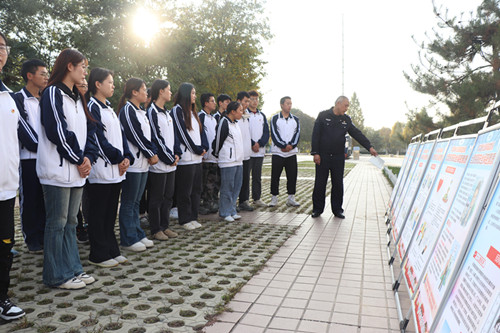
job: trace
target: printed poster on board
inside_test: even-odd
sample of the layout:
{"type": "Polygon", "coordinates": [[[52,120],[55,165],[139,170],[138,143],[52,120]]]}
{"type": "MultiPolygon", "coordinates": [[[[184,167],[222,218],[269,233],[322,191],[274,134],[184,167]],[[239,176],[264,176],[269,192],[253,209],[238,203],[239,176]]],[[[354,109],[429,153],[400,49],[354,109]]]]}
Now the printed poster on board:
{"type": "Polygon", "coordinates": [[[490,188],[497,169],[500,144],[500,129],[483,133],[478,136],[473,152],[446,220],[437,240],[436,246],[432,252],[427,270],[422,282],[423,290],[415,300],[415,307],[422,307],[427,313],[426,321],[431,324],[437,312],[455,271],[458,266],[476,225],[478,217],[490,188]]]}
{"type": "Polygon", "coordinates": [[[433,246],[445,220],[454,198],[463,175],[473,148],[476,137],[471,137],[451,140],[447,152],[420,219],[415,229],[408,252],[407,258],[404,264],[404,272],[411,296],[415,293],[414,289],[423,273],[426,264],[433,246]]]}
{"type": "Polygon", "coordinates": [[[407,151],[400,170],[396,183],[392,192],[391,195],[389,202],[389,208],[392,205],[398,192],[399,190],[400,192],[400,186],[403,186],[410,164],[412,163],[415,151],[418,144],[417,143],[413,143],[408,146],[407,151]]]}
{"type": "Polygon", "coordinates": [[[500,188],[498,184],[472,244],[468,251],[466,258],[452,289],[434,332],[443,333],[467,332],[490,333],[500,333],[500,188]]]}
{"type": "Polygon", "coordinates": [[[418,190],[417,195],[408,215],[407,220],[400,239],[398,243],[398,251],[401,259],[403,258],[406,252],[407,248],[420,217],[437,175],[439,171],[448,147],[449,140],[441,141],[437,143],[428,166],[425,173],[421,184],[418,190]]]}
{"type": "Polygon", "coordinates": [[[406,199],[405,195],[410,184],[415,175],[415,170],[417,166],[417,163],[423,150],[424,145],[420,145],[417,149],[413,162],[409,169],[407,178],[401,190],[397,195],[395,203],[391,209],[391,224],[393,228],[396,216],[399,211],[402,204],[406,199]]]}
{"type": "Polygon", "coordinates": [[[405,198],[399,206],[399,208],[396,212],[394,218],[394,226],[392,230],[394,240],[398,237],[400,232],[404,227],[408,211],[411,205],[416,194],[419,189],[422,178],[427,168],[428,162],[432,154],[435,143],[435,141],[430,142],[426,142],[423,146],[422,151],[419,157],[415,166],[414,174],[410,182],[406,187],[406,191],[404,192],[403,197],[405,198]]]}

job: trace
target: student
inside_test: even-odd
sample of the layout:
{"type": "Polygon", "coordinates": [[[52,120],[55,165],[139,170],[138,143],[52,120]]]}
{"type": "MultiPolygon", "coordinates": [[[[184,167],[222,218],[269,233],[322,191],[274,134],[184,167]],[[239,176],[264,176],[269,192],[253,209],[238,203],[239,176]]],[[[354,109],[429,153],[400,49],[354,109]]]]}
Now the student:
{"type": "Polygon", "coordinates": [[[261,111],[257,109],[259,102],[259,94],[256,90],[249,91],[250,101],[248,108],[250,133],[251,136],[252,152],[250,159],[249,168],[252,175],[252,197],[254,205],[258,207],[268,207],[261,199],[261,176],[263,161],[265,154],[265,146],[269,140],[269,129],[266,117],[261,111]]]}
{"type": "Polygon", "coordinates": [[[137,78],[131,78],[125,83],[124,92],[120,100],[118,108],[119,112],[119,118],[128,142],[129,147],[135,157],[134,163],[128,168],[125,179],[122,184],[122,188],[121,201],[119,213],[120,235],[120,242],[123,249],[135,252],[140,252],[154,246],[154,242],[148,239],[140,225],[139,212],[140,201],[145,188],[148,174],[149,166],[158,163],[158,158],[155,145],[151,142],[151,129],[147,117],[146,112],[140,108],[141,103],[147,102],[147,89],[144,81],[137,78]]]}
{"type": "Polygon", "coordinates": [[[219,210],[218,203],[218,198],[220,185],[219,174],[216,157],[212,153],[212,143],[215,138],[215,129],[218,122],[213,114],[216,109],[215,98],[213,94],[209,93],[206,93],[201,95],[200,101],[202,106],[202,110],[198,114],[202,126],[207,138],[209,149],[203,157],[202,167],[203,171],[202,182],[202,188],[201,201],[199,211],[200,214],[205,215],[211,213],[215,213],[219,210]]]}
{"type": "Polygon", "coordinates": [[[201,227],[201,224],[197,221],[201,190],[202,180],[202,158],[206,153],[208,149],[208,143],[196,110],[196,92],[194,86],[189,83],[183,83],[180,87],[175,97],[174,107],[171,112],[174,123],[176,134],[179,139],[182,153],[182,157],[179,162],[176,172],[176,196],[179,219],[179,223],[185,230],[192,230],[201,227]]]}
{"type": "Polygon", "coordinates": [[[120,193],[122,182],[125,178],[125,173],[134,157],[130,151],[125,136],[122,132],[120,121],[107,99],[113,96],[114,90],[113,71],[101,68],[93,68],[89,77],[89,90],[86,96],[88,101],[88,109],[95,121],[87,126],[95,126],[95,137],[100,157],[93,166],[84,189],[85,194],[82,205],[88,228],[88,233],[90,245],[89,263],[101,267],[113,267],[128,260],[120,252],[114,231],[120,193]]]}
{"type": "Polygon", "coordinates": [[[236,102],[231,102],[227,107],[226,113],[220,121],[217,127],[216,138],[213,143],[213,148],[214,154],[218,159],[218,164],[220,168],[221,178],[221,184],[219,206],[219,215],[227,222],[234,222],[242,217],[236,213],[236,202],[241,188],[243,167],[243,160],[244,154],[242,136],[240,128],[236,122],[241,119],[243,114],[243,109],[240,103],[236,102]]]}
{"type": "Polygon", "coordinates": [[[151,90],[151,100],[147,111],[152,133],[152,140],[158,149],[159,162],[149,167],[148,211],[148,215],[151,233],[156,240],[166,240],[169,238],[174,238],[179,235],[169,228],[169,223],[170,209],[172,205],[175,188],[175,183],[176,167],[180,157],[181,153],[179,142],[175,135],[174,126],[172,119],[165,107],[166,102],[170,101],[171,97],[170,83],[165,80],[155,80],[152,85],[151,90]]]}
{"type": "Polygon", "coordinates": [[[76,239],[77,214],[81,201],[83,186],[97,155],[96,147],[87,134],[87,119],[92,119],[87,110],[84,100],[76,85],[84,80],[87,70],[87,60],[77,49],[65,49],[57,57],[47,87],[43,92],[40,102],[42,128],[39,135],[36,170],[43,188],[46,213],[46,223],[44,239],[43,281],[48,286],[66,289],[80,289],[96,280],[84,272],[80,260],[76,239]]]}
{"type": "Polygon", "coordinates": [[[20,156],[21,160],[20,171],[20,185],[19,196],[21,223],[21,227],[25,242],[28,248],[29,253],[36,254],[43,254],[43,243],[45,224],[45,210],[43,198],[43,190],[36,172],[36,152],[38,144],[38,134],[41,126],[40,121],[39,101],[41,96],[41,91],[47,86],[48,78],[47,66],[43,61],[36,59],[32,59],[23,63],[21,70],[21,75],[26,84],[20,91],[15,94],[16,99],[22,104],[21,113],[33,129],[36,137],[32,144],[21,145],[20,156]]]}
{"type": "MultiPolygon", "coordinates": [[[[14,208],[19,181],[19,170],[20,159],[19,155],[18,124],[22,119],[15,101],[10,94],[11,92],[0,79],[0,141],[2,144],[2,149],[0,149],[0,259],[0,318],[7,320],[11,320],[19,318],[25,315],[24,311],[12,303],[8,297],[8,291],[10,283],[10,270],[12,265],[13,257],[11,250],[14,244],[14,208]]],[[[10,49],[4,34],[0,31],[0,73],[6,63],[10,49]]]]}
{"type": "Polygon", "coordinates": [[[249,167],[250,163],[250,157],[252,152],[251,147],[251,140],[249,120],[249,114],[246,110],[248,106],[250,95],[246,91],[242,91],[237,94],[237,101],[242,105],[243,111],[243,115],[240,121],[238,121],[238,125],[240,128],[242,135],[244,154],[243,163],[243,167],[242,184],[239,196],[239,204],[238,209],[244,211],[252,211],[255,209],[248,203],[249,197],[249,191],[250,169],[249,167]]]}
{"type": "Polygon", "coordinates": [[[215,118],[218,123],[226,110],[227,109],[227,105],[232,101],[230,96],[226,94],[221,94],[217,97],[217,101],[218,111],[214,114],[214,118],[215,118]]]}
{"type": "Polygon", "coordinates": [[[272,155],[271,186],[271,191],[272,197],[269,206],[273,207],[278,204],[279,182],[283,167],[285,169],[287,180],[287,188],[288,198],[285,205],[294,207],[301,206],[295,200],[296,185],[298,169],[297,160],[298,144],[300,136],[300,124],[298,118],[290,113],[292,105],[291,97],[286,96],[280,99],[281,112],[273,116],[271,120],[271,129],[272,145],[271,149],[272,155]]]}

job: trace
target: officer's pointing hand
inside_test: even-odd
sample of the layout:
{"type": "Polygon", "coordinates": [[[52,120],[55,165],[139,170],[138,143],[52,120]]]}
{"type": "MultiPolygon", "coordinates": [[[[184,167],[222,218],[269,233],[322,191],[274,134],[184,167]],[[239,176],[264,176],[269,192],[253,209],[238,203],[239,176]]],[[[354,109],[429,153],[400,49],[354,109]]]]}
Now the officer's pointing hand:
{"type": "Polygon", "coordinates": [[[371,147],[369,151],[371,155],[376,156],[378,156],[378,154],[376,150],[372,147],[371,147]]]}

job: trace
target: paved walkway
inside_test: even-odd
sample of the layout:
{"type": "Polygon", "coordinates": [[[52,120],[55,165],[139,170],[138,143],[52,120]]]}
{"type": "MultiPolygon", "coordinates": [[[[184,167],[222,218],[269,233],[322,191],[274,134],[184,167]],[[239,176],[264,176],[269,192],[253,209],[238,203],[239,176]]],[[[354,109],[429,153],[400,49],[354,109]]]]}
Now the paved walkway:
{"type": "Polygon", "coordinates": [[[245,220],[268,223],[301,225],[297,233],[286,242],[267,263],[267,267],[248,282],[227,306],[232,310],[221,314],[214,324],[205,328],[206,333],[242,332],[249,333],[271,332],[358,333],[399,332],[399,323],[392,291],[390,270],[387,266],[385,210],[392,189],[380,171],[366,161],[361,161],[345,179],[345,194],[344,198],[345,220],[334,218],[328,205],[320,218],[312,219],[309,215],[281,214],[258,212],[245,215],[245,220]]]}

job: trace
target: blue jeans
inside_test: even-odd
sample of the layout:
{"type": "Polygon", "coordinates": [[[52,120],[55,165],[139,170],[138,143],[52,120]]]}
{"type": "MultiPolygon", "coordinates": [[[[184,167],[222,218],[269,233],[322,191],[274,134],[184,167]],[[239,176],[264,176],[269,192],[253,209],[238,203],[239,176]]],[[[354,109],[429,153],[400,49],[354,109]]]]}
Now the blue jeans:
{"type": "Polygon", "coordinates": [[[49,286],[57,286],[84,272],[80,260],[76,238],[77,214],[80,206],[83,188],[81,187],[62,187],[47,185],[42,185],[46,212],[46,220],[44,238],[43,282],[49,286]]]}
{"type": "Polygon", "coordinates": [[[243,166],[239,166],[220,168],[221,180],[220,194],[219,203],[219,216],[224,217],[236,215],[236,202],[242,185],[243,171],[243,166]]]}
{"type": "Polygon", "coordinates": [[[130,246],[146,237],[145,233],[140,226],[139,212],[140,202],[143,193],[147,182],[148,172],[140,173],[134,173],[126,172],[126,178],[122,183],[122,187],[121,200],[119,214],[120,236],[120,244],[123,246],[130,246]]]}

